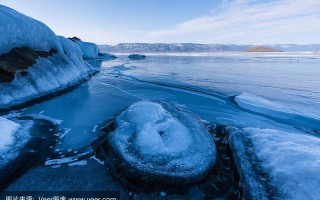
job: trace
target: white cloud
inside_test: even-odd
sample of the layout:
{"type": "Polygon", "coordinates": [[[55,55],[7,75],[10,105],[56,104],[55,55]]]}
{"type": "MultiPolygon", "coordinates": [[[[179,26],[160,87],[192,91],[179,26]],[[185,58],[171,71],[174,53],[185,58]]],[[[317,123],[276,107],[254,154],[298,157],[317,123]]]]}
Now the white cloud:
{"type": "Polygon", "coordinates": [[[152,31],[146,34],[147,38],[155,40],[170,40],[170,38],[198,38],[199,42],[214,43],[278,43],[291,41],[301,43],[314,40],[319,36],[320,30],[320,0],[306,0],[302,1],[294,0],[289,0],[267,1],[263,2],[255,0],[224,0],[220,7],[211,11],[210,15],[203,16],[182,22],[169,29],[152,31]],[[303,38],[304,33],[309,38],[303,38]]]}

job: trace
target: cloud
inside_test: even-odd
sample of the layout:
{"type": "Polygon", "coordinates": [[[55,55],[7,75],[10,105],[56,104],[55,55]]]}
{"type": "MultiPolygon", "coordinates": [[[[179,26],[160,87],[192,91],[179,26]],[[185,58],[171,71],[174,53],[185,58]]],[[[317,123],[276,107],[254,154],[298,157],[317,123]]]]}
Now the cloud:
{"type": "Polygon", "coordinates": [[[264,1],[250,0],[224,0],[218,8],[212,10],[209,15],[199,17],[182,22],[168,29],[151,31],[146,34],[146,38],[153,39],[164,40],[172,38],[194,37],[201,38],[202,42],[211,43],[209,42],[222,43],[226,42],[239,43],[247,43],[264,42],[269,43],[272,41],[277,42],[286,39],[297,40],[301,40],[304,34],[311,36],[319,35],[320,29],[320,11],[319,13],[320,4],[320,0],[306,0],[302,1],[292,0],[264,1]]]}

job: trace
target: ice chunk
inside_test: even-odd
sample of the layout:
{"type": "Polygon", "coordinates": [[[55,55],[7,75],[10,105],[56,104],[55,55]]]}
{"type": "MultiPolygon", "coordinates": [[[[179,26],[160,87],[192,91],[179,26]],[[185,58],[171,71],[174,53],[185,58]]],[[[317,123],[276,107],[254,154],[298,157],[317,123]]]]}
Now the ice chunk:
{"type": "Polygon", "coordinates": [[[7,119],[3,117],[0,117],[0,169],[1,169],[6,166],[9,162],[15,159],[19,154],[19,150],[25,145],[28,140],[30,136],[28,132],[31,127],[33,123],[31,122],[25,122],[22,127],[22,125],[11,120],[7,119]]]}
{"type": "Polygon", "coordinates": [[[69,40],[74,42],[80,48],[82,53],[82,57],[85,59],[113,59],[117,58],[114,54],[106,53],[101,53],[98,46],[97,45],[93,43],[87,42],[82,41],[80,38],[76,37],[71,37],[73,38],[68,38],[69,40]]]}
{"type": "Polygon", "coordinates": [[[17,131],[20,126],[20,125],[12,121],[2,117],[0,117],[0,138],[1,136],[0,145],[0,151],[2,151],[14,142],[14,139],[13,134],[17,131]]]}
{"type": "Polygon", "coordinates": [[[160,192],[160,196],[165,197],[166,196],[166,192],[162,191],[160,192]]]}
{"type": "MultiPolygon", "coordinates": [[[[45,164],[46,165],[57,165],[68,164],[80,161],[79,159],[86,156],[90,154],[92,152],[83,152],[85,153],[80,153],[80,154],[68,157],[61,158],[55,159],[51,159],[46,161],[45,164]]],[[[73,152],[76,153],[78,152],[73,152]]]]}
{"type": "Polygon", "coordinates": [[[82,55],[84,59],[87,59],[98,58],[99,54],[99,49],[97,45],[93,43],[81,41],[82,40],[75,40],[74,42],[79,46],[82,52],[82,55]]]}
{"type": "Polygon", "coordinates": [[[69,163],[68,166],[80,166],[87,165],[87,161],[85,160],[80,160],[82,161],[72,162],[74,163],[69,163]]]}
{"type": "Polygon", "coordinates": [[[213,138],[203,125],[191,115],[181,111],[171,105],[165,104],[161,104],[145,101],[141,101],[133,104],[121,114],[117,117],[116,122],[117,129],[107,136],[110,144],[124,162],[128,163],[132,170],[127,169],[122,169],[129,172],[137,170],[139,172],[130,174],[136,179],[141,179],[160,182],[167,181],[169,185],[173,183],[184,184],[203,179],[215,163],[216,153],[216,147],[213,138]]]}
{"type": "MultiPolygon", "coordinates": [[[[242,139],[239,137],[246,138],[242,141],[249,140],[252,145],[253,152],[250,152],[256,157],[265,173],[269,174],[270,178],[269,183],[261,181],[253,186],[253,188],[260,184],[264,187],[267,187],[262,184],[270,184],[277,192],[277,196],[286,199],[318,199],[318,192],[320,185],[320,138],[309,135],[288,132],[280,130],[271,129],[249,128],[245,128],[240,131],[234,132],[235,137],[231,137],[235,146],[237,152],[244,152],[244,148],[249,148],[247,144],[245,147],[243,142],[238,142],[242,139]]],[[[249,167],[243,168],[250,165],[244,163],[252,163],[255,159],[251,156],[244,154],[237,154],[242,156],[238,158],[245,173],[250,174],[253,169],[249,167]]],[[[252,185],[255,181],[248,181],[252,185]]],[[[265,193],[270,193],[270,190],[266,190],[265,193]]],[[[253,190],[257,191],[257,188],[253,190]]]]}

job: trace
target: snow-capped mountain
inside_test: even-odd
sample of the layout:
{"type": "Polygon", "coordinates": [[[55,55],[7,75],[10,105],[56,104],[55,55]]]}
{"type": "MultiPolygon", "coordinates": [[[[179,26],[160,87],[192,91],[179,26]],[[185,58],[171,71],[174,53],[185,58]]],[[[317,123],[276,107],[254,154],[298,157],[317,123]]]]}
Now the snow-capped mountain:
{"type": "MultiPolygon", "coordinates": [[[[100,45],[99,47],[102,52],[109,52],[128,53],[139,52],[141,53],[174,52],[221,52],[225,51],[234,52],[244,51],[249,48],[261,45],[247,45],[225,44],[206,44],[184,43],[121,43],[115,46],[107,45],[100,45]]],[[[291,44],[273,44],[271,45],[263,45],[264,47],[268,47],[279,51],[290,52],[306,52],[304,51],[312,52],[316,52],[318,48],[320,51],[320,44],[301,45],[291,44]]]]}

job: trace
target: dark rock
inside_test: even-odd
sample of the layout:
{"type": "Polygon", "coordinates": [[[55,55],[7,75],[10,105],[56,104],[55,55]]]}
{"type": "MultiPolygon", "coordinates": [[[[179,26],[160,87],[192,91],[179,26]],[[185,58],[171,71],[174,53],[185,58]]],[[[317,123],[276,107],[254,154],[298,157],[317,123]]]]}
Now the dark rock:
{"type": "Polygon", "coordinates": [[[116,55],[108,53],[103,53],[99,52],[98,55],[100,58],[112,59],[116,59],[118,57],[116,55]]]}
{"type": "MultiPolygon", "coordinates": [[[[14,79],[16,71],[20,71],[26,69],[36,63],[36,59],[40,57],[47,57],[57,53],[57,50],[53,49],[47,52],[43,51],[35,51],[28,47],[21,47],[17,48],[13,48],[10,52],[6,54],[0,55],[0,83],[5,82],[10,82],[14,79]]],[[[28,74],[26,71],[22,71],[21,75],[25,76],[28,74]]]]}
{"type": "Polygon", "coordinates": [[[0,68],[0,83],[5,82],[11,82],[14,78],[14,74],[11,73],[7,71],[0,68]]]}
{"type": "Polygon", "coordinates": [[[81,41],[81,39],[77,37],[73,37],[71,38],[66,38],[68,39],[73,41],[73,42],[77,41],[81,41]]]}
{"type": "Polygon", "coordinates": [[[28,76],[29,72],[28,74],[28,71],[22,71],[20,72],[21,76],[28,76]]]}
{"type": "Polygon", "coordinates": [[[147,57],[145,55],[139,54],[131,54],[127,57],[132,60],[137,60],[144,59],[147,57]]]}

